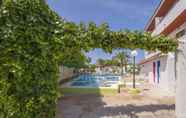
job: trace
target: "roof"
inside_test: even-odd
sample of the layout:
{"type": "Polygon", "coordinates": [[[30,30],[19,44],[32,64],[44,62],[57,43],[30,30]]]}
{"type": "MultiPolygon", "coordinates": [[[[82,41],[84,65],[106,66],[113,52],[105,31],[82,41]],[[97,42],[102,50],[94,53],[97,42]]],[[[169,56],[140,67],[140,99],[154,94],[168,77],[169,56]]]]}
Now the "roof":
{"type": "Polygon", "coordinates": [[[141,61],[140,61],[138,65],[142,65],[153,60],[163,56],[161,53],[158,53],[146,59],[144,59],[141,61]]]}

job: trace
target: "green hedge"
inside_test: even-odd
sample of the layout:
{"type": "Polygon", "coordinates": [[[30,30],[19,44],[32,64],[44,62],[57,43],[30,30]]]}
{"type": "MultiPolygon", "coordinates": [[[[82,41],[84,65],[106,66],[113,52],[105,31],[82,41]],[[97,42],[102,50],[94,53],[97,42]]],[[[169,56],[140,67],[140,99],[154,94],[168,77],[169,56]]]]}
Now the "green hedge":
{"type": "Polygon", "coordinates": [[[3,0],[0,9],[0,118],[54,118],[55,116],[56,105],[58,93],[57,83],[58,73],[58,64],[55,58],[57,44],[54,37],[54,31],[55,31],[57,15],[50,10],[46,4],[44,0],[3,0]]]}

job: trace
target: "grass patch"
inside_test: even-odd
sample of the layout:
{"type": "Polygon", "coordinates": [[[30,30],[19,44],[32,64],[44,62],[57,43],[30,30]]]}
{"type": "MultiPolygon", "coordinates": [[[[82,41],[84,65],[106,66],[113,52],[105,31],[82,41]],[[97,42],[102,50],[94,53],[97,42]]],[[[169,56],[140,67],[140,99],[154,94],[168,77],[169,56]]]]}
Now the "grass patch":
{"type": "Polygon", "coordinates": [[[140,93],[141,91],[138,89],[131,88],[133,89],[129,89],[128,92],[130,94],[136,95],[140,93]]]}
{"type": "Polygon", "coordinates": [[[122,88],[126,88],[126,84],[120,84],[119,87],[122,88]]]}
{"type": "Polygon", "coordinates": [[[65,95],[66,94],[89,94],[104,95],[116,95],[118,93],[118,89],[110,88],[62,88],[61,91],[61,93],[65,95]]]}

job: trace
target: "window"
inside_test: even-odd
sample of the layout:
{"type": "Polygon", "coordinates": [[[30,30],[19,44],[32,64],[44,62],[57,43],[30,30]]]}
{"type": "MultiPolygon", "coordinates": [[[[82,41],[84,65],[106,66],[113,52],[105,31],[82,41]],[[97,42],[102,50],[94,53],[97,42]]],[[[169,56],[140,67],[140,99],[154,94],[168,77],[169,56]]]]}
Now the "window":
{"type": "Polygon", "coordinates": [[[185,29],[182,30],[177,33],[176,34],[176,38],[179,38],[185,35],[185,29]]]}

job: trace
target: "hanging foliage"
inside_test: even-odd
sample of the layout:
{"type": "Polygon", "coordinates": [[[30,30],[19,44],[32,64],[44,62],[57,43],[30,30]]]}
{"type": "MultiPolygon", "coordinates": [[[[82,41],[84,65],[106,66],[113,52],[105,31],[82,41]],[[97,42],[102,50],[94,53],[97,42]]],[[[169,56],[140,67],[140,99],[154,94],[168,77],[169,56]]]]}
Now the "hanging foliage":
{"type": "Polygon", "coordinates": [[[82,48],[85,50],[89,50],[93,48],[101,48],[105,50],[106,51],[110,52],[114,49],[120,48],[137,49],[142,49],[150,51],[156,51],[158,50],[164,53],[175,51],[177,48],[178,44],[177,40],[168,37],[157,35],[159,36],[152,36],[151,33],[146,32],[134,31],[125,30],[123,31],[112,31],[110,30],[108,25],[105,23],[99,26],[97,26],[93,23],[89,23],[88,25],[84,25],[84,24],[77,25],[71,22],[65,22],[63,28],[59,28],[58,34],[59,33],[63,34],[65,35],[61,37],[62,39],[67,36],[69,35],[75,39],[69,42],[68,42],[69,37],[66,39],[69,44],[68,46],[74,46],[71,44],[74,44],[80,48],[82,48]]]}
{"type": "Polygon", "coordinates": [[[163,52],[175,51],[178,45],[176,40],[171,40],[167,37],[161,36],[152,37],[150,33],[123,31],[116,32],[110,30],[107,24],[103,24],[100,26],[96,26],[93,22],[86,26],[82,23],[78,25],[71,22],[68,22],[62,19],[54,12],[50,9],[44,0],[1,0],[0,3],[0,118],[55,118],[55,112],[58,95],[58,88],[57,84],[58,72],[58,66],[61,61],[68,52],[65,50],[69,48],[79,51],[83,50],[88,51],[95,48],[101,48],[109,52],[116,48],[127,48],[134,49],[139,48],[149,50],[159,50],[163,52]]]}

